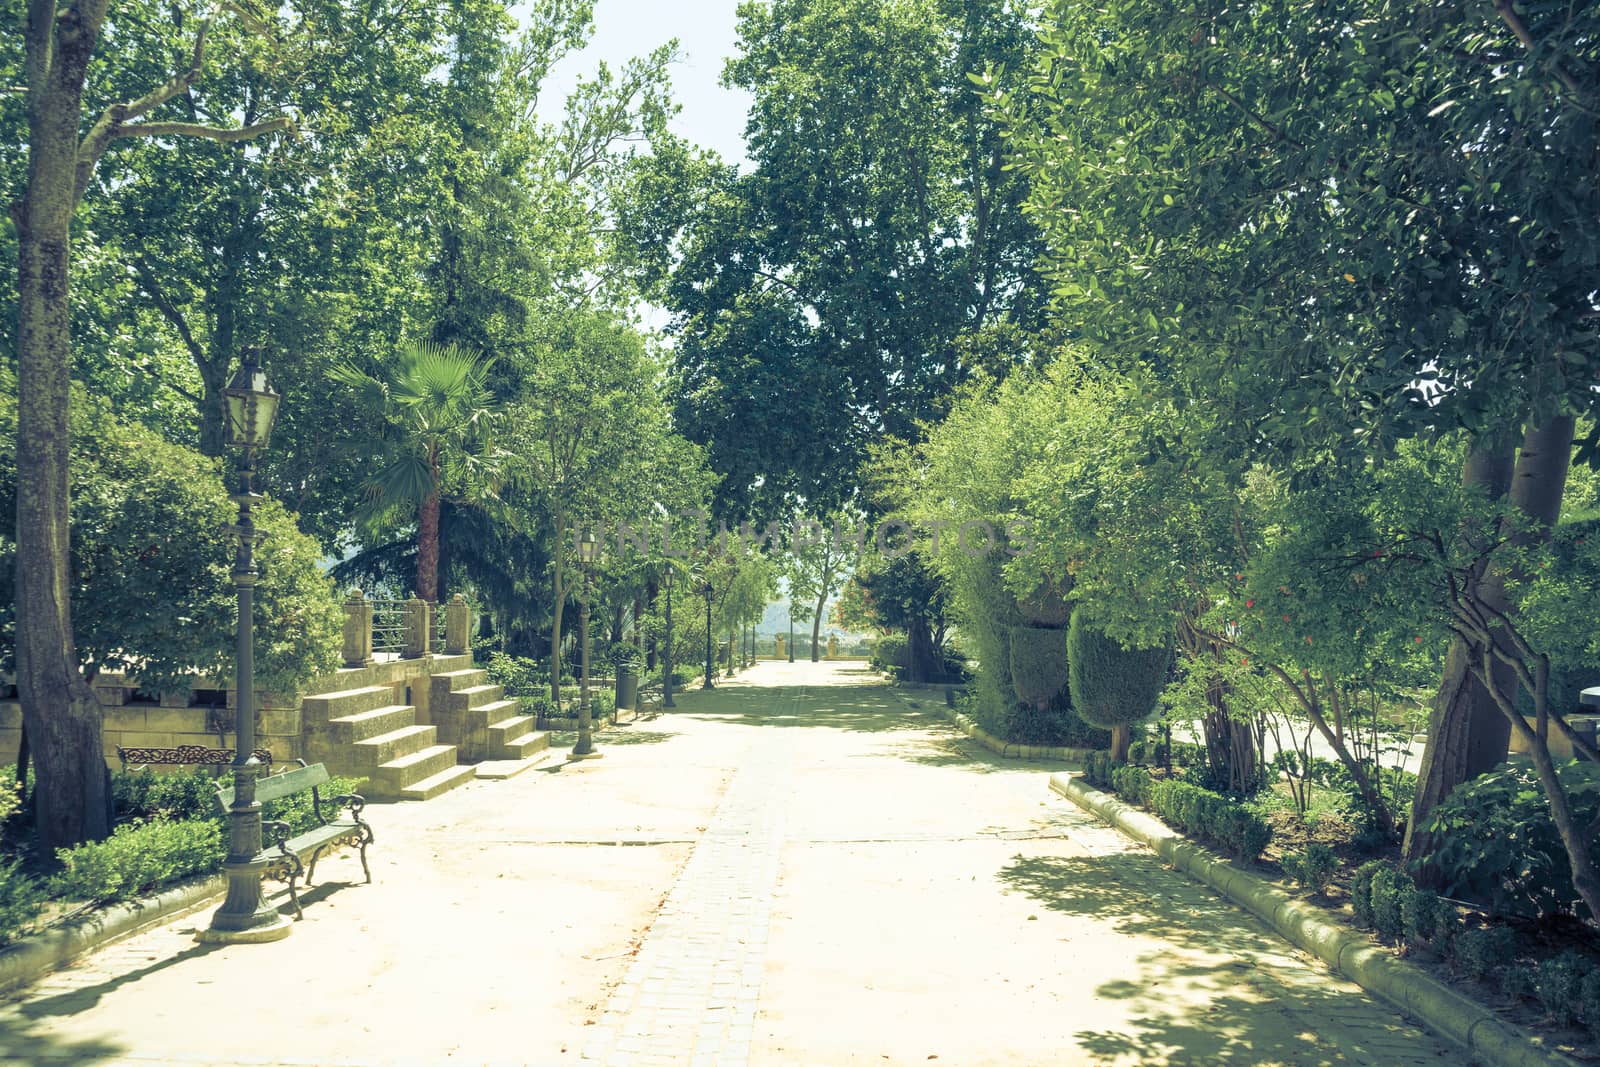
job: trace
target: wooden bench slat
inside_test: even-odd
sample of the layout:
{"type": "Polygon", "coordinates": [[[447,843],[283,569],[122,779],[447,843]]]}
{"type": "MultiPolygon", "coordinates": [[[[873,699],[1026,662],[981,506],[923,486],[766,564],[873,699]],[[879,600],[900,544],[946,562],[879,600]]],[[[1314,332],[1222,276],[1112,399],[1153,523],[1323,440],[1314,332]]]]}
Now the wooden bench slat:
{"type": "MultiPolygon", "coordinates": [[[[326,783],[330,779],[324,764],[314,764],[259,779],[256,788],[257,803],[265,803],[308,790],[326,783]]],[[[232,807],[235,790],[229,785],[217,789],[220,802],[225,810],[232,807]]]]}

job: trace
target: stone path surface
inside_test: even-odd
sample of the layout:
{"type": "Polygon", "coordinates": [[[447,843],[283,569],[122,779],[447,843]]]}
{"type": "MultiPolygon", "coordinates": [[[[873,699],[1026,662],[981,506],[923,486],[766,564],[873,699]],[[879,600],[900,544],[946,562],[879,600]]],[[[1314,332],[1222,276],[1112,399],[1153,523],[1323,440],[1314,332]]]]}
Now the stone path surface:
{"type": "Polygon", "coordinates": [[[374,807],[373,885],[363,885],[353,856],[326,860],[291,938],[269,945],[213,947],[193,941],[211,908],[100,950],[0,1007],[0,1064],[562,1064],[808,1067],[855,1065],[1431,1064],[1465,1059],[1269,933],[1257,923],[1047,790],[1050,763],[1000,760],[953,732],[939,713],[940,694],[907,694],[879,685],[858,665],[764,663],[713,692],[682,695],[678,711],[601,734],[604,758],[469,785],[428,803],[374,807]]]}

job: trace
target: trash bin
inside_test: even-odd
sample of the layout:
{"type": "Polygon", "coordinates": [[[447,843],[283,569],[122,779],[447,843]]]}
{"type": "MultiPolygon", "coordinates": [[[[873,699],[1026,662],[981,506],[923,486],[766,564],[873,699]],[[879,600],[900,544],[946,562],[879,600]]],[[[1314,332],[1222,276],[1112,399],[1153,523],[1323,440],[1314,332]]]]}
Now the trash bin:
{"type": "Polygon", "coordinates": [[[637,711],[638,693],[638,675],[632,667],[618,666],[616,673],[616,709],[621,710],[637,711]]]}

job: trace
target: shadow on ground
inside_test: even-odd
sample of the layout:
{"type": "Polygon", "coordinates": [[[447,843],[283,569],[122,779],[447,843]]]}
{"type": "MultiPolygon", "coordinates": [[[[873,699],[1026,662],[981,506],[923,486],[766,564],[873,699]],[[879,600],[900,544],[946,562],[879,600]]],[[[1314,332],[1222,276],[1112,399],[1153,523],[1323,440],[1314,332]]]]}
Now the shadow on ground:
{"type": "MultiPolygon", "coordinates": [[[[1004,885],[1056,912],[1108,921],[1119,934],[1157,938],[1179,950],[1137,956],[1138,979],[1106,982],[1091,992],[1099,998],[1129,1001],[1136,1008],[1130,1024],[1119,1030],[1081,1031],[1074,1036],[1087,1053],[1110,1060],[1207,1064],[1334,1064],[1390,1062],[1388,1050],[1364,1048],[1362,1041],[1330,1041],[1325,1024],[1333,1017],[1371,1011],[1369,998],[1323,981],[1290,979],[1273,962],[1285,960],[1288,947],[1261,931],[1236,909],[1197,886],[1177,884],[1156,858],[1147,853],[1133,852],[1092,857],[1018,856],[996,876],[1004,885]]],[[[1380,1033],[1391,1040],[1404,1040],[1404,1029],[1380,1033]]]]}

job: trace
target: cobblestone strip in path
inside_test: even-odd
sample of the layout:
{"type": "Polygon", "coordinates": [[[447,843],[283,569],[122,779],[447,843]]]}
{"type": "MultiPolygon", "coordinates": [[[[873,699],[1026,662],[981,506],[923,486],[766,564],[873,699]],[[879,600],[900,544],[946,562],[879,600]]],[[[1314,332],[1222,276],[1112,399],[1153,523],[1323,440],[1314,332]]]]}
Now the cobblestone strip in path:
{"type": "Polygon", "coordinates": [[[747,1063],[766,957],[771,899],[778,872],[792,759],[779,731],[765,731],[741,760],[740,768],[646,936],[621,985],[615,989],[584,1053],[584,1059],[614,1067],[737,1067],[747,1063]]]}

